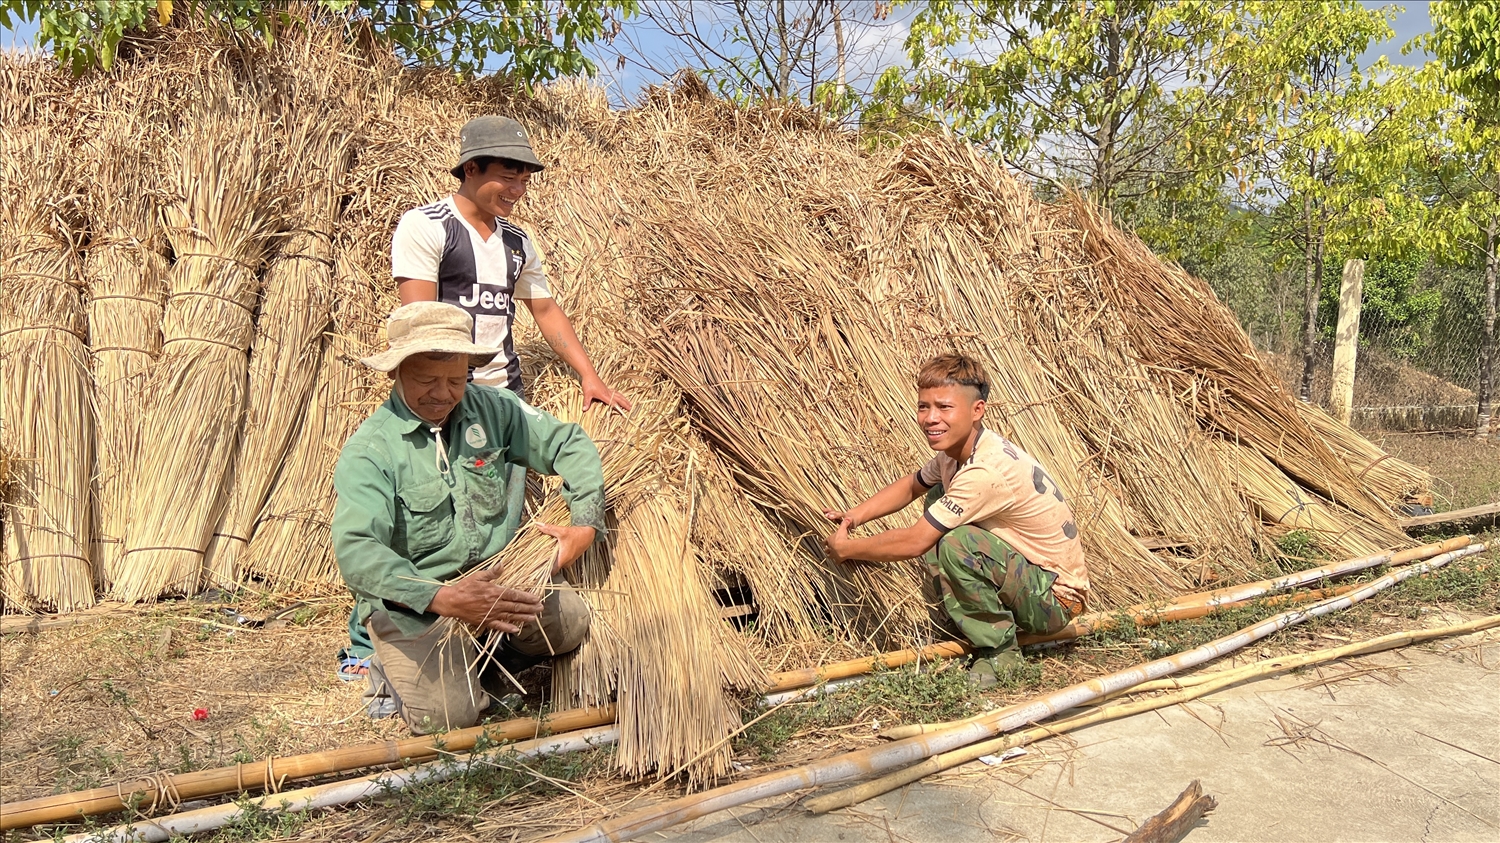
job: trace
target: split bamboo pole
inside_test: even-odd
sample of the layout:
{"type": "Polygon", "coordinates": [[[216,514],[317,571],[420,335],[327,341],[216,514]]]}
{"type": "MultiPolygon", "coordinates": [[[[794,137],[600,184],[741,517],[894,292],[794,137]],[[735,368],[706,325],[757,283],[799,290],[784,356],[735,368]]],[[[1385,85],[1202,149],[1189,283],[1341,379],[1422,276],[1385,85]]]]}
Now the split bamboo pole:
{"type": "Polygon", "coordinates": [[[443,781],[465,773],[476,766],[504,766],[510,761],[581,751],[614,743],[618,738],[618,730],[613,727],[586,730],[527,741],[472,756],[468,759],[432,762],[407,769],[377,773],[355,779],[295,790],[267,794],[249,804],[233,803],[184,812],[153,820],[146,820],[102,830],[78,833],[63,839],[75,843],[155,843],[221,828],[255,812],[301,812],[359,801],[418,784],[443,781]]]}
{"type": "MultiPolygon", "coordinates": [[[[614,705],[563,711],[541,719],[525,718],[452,731],[436,737],[428,736],[358,745],[175,775],[164,772],[116,785],[0,805],[0,831],[62,821],[121,810],[134,803],[148,812],[162,803],[263,789],[271,783],[346,772],[355,769],[431,759],[441,753],[470,751],[482,737],[492,742],[532,739],[543,735],[611,725],[617,719],[614,705]]],[[[920,659],[953,655],[958,644],[942,643],[919,650],[911,650],[775,675],[767,692],[782,692],[872,670],[880,663],[892,668],[920,659]]]]}
{"type": "Polygon", "coordinates": [[[1011,731],[1132,686],[1208,662],[1293,625],[1346,608],[1412,576],[1435,569],[1455,559],[1488,549],[1481,544],[1448,553],[1381,577],[1348,594],[1284,613],[1188,651],[1055,691],[1021,706],[996,712],[989,719],[866,749],[713,789],[549,839],[546,843],[597,843],[626,840],[739,805],[809,787],[845,781],[899,767],[1011,731]]]}
{"type": "MultiPolygon", "coordinates": [[[[1181,610],[1196,608],[1212,609],[1244,602],[1270,593],[1385,565],[1401,565],[1463,548],[1472,543],[1472,536],[1460,536],[1440,542],[1400,551],[1389,551],[1350,559],[1269,579],[1179,597],[1164,606],[1140,604],[1123,611],[1139,621],[1156,613],[1163,615],[1162,620],[1175,620],[1203,616],[1199,614],[1176,613],[1181,610]]],[[[1043,636],[1022,637],[1023,645],[1070,639],[1111,627],[1120,613],[1095,612],[1077,618],[1058,632],[1043,636]]]]}
{"type": "MultiPolygon", "coordinates": [[[[1174,688],[1167,684],[1177,682],[1170,679],[1143,683],[1127,690],[1132,694],[1163,690],[1172,691],[1162,696],[1100,707],[1066,719],[1042,725],[931,757],[919,763],[874,780],[806,801],[803,805],[816,814],[854,805],[925,777],[989,755],[1091,725],[1183,703],[1248,680],[1276,675],[1300,668],[1411,645],[1441,638],[1470,634],[1500,627],[1500,614],[1460,624],[1427,630],[1405,631],[1323,650],[1288,655],[1256,662],[1249,665],[1186,678],[1174,688]]],[[[940,729],[946,724],[931,724],[940,729]]]]}

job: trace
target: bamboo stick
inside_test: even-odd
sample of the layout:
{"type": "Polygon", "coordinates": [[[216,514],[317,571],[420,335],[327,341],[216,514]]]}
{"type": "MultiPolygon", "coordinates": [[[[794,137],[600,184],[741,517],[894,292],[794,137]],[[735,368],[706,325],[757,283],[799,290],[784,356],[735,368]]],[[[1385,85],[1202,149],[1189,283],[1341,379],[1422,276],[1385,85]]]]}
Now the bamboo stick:
{"type": "MultiPolygon", "coordinates": [[[[1364,655],[1446,637],[1463,635],[1500,627],[1500,614],[1459,624],[1428,630],[1405,631],[1337,647],[1268,659],[1244,666],[1177,680],[1167,679],[1143,683],[1127,690],[1131,694],[1170,690],[1166,695],[1102,707],[1062,720],[1042,725],[931,757],[919,763],[874,780],[806,801],[803,805],[816,814],[854,805],[925,777],[969,762],[985,755],[993,754],[1087,726],[1179,704],[1245,681],[1353,656],[1364,655]]],[[[945,724],[932,724],[940,729],[945,724]]]]}
{"type": "MultiPolygon", "coordinates": [[[[154,805],[164,799],[164,790],[183,800],[266,788],[267,783],[344,772],[354,769],[428,759],[442,751],[459,752],[471,750],[482,737],[492,742],[528,739],[547,734],[609,725],[615,722],[616,709],[611,705],[558,712],[543,719],[521,718],[494,724],[450,731],[440,736],[371,743],[175,775],[163,772],[127,783],[0,805],[0,831],[79,818],[122,809],[132,803],[154,805]]],[[[860,659],[828,665],[815,670],[800,670],[774,675],[766,692],[782,692],[874,669],[880,658],[890,667],[918,658],[936,658],[953,651],[954,644],[938,644],[920,651],[904,651],[873,659],[860,659]]]]}
{"type": "MultiPolygon", "coordinates": [[[[1389,551],[1355,558],[1274,578],[1179,597],[1159,608],[1149,604],[1141,604],[1122,611],[1139,622],[1155,613],[1163,614],[1162,620],[1175,620],[1203,616],[1180,611],[1195,607],[1211,609],[1244,602],[1269,593],[1385,565],[1401,565],[1468,546],[1473,540],[1471,536],[1460,536],[1440,542],[1400,551],[1389,551]]],[[[1024,645],[1071,639],[1096,631],[1111,628],[1118,613],[1096,612],[1078,617],[1058,632],[1043,636],[1022,636],[1024,645]]]]}
{"type": "Polygon", "coordinates": [[[717,788],[548,839],[547,843],[597,843],[626,840],[742,804],[804,788],[843,781],[902,766],[1018,728],[1139,683],[1169,675],[1225,655],[1287,627],[1347,607],[1412,576],[1441,567],[1454,559],[1484,551],[1485,545],[1477,545],[1433,558],[1377,579],[1348,594],[1278,615],[1200,647],[1056,691],[1020,706],[994,713],[990,718],[927,735],[921,735],[717,788]]]}
{"type": "Polygon", "coordinates": [[[475,755],[461,761],[456,759],[428,763],[407,769],[377,773],[351,780],[265,795],[249,804],[233,803],[183,812],[159,819],[126,824],[103,830],[78,833],[62,839],[73,843],[158,843],[179,837],[218,829],[257,812],[302,812],[351,803],[401,790],[416,784],[443,781],[465,773],[476,765],[501,766],[515,760],[582,751],[618,741],[618,729],[609,727],[583,730],[522,742],[475,755]]]}

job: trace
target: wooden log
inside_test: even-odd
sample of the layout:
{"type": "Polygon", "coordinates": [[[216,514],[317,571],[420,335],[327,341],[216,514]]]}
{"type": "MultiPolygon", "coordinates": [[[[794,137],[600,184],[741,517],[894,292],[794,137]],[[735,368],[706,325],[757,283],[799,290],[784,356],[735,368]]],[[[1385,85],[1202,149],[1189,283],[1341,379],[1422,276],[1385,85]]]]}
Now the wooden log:
{"type": "Polygon", "coordinates": [[[1217,801],[1211,796],[1203,793],[1200,781],[1194,780],[1167,809],[1150,818],[1139,828],[1125,838],[1124,843],[1179,843],[1205,814],[1217,807],[1217,801]]]}

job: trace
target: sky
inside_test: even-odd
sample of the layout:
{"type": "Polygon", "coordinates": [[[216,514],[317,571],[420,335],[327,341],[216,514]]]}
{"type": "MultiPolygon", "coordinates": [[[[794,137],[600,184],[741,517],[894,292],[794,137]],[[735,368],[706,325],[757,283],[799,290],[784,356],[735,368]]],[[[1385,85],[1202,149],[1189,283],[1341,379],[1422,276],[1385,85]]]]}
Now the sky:
{"type": "MultiPolygon", "coordinates": [[[[596,45],[589,50],[600,70],[598,80],[607,87],[613,100],[622,103],[633,100],[649,85],[661,82],[670,71],[682,65],[686,54],[676,39],[662,31],[647,15],[628,23],[622,38],[612,46],[596,45]],[[627,57],[624,67],[617,67],[618,56],[623,53],[627,57]]],[[[882,22],[850,22],[851,83],[857,88],[860,80],[871,78],[886,67],[904,61],[903,44],[914,9],[908,7],[897,10],[882,22]]],[[[1429,57],[1423,52],[1402,57],[1400,48],[1413,38],[1430,30],[1427,2],[1384,3],[1379,0],[1361,0],[1366,7],[1377,8],[1388,5],[1397,5],[1403,8],[1392,23],[1395,34],[1389,41],[1372,47],[1364,56],[1364,64],[1372,63],[1383,54],[1393,63],[1419,65],[1429,57]]],[[[25,49],[34,45],[37,33],[36,24],[21,23],[12,30],[0,27],[0,47],[25,49]]],[[[670,0],[642,0],[642,5],[660,13],[670,11],[670,0]]],[[[720,31],[710,25],[705,31],[720,31]]]]}

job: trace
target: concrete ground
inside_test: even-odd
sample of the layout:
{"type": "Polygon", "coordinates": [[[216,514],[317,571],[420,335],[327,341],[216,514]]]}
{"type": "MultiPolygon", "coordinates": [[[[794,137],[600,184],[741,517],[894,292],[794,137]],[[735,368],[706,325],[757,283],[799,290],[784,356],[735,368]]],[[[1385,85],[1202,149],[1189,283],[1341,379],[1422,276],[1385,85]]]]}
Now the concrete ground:
{"type": "Polygon", "coordinates": [[[1293,676],[1266,679],[1227,689],[1189,704],[1095,726],[1027,748],[1028,754],[993,767],[977,762],[843,811],[815,818],[788,797],[721,813],[646,839],[670,839],[678,843],[799,843],[803,841],[1116,841],[1167,805],[1195,778],[1219,804],[1185,839],[1194,843],[1213,841],[1500,841],[1500,635],[1491,633],[1367,657],[1293,676]]]}

